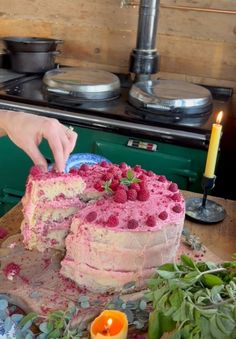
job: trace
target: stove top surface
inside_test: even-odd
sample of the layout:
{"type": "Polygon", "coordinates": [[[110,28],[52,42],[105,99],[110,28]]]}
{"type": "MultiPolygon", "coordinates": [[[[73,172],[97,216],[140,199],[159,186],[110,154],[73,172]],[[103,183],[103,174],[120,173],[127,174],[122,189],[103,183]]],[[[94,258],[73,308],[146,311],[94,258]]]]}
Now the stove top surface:
{"type": "Polygon", "coordinates": [[[0,99],[40,106],[59,109],[71,112],[93,115],[125,121],[134,122],[141,124],[149,125],[162,126],[174,129],[193,131],[199,133],[209,134],[213,122],[215,121],[217,113],[221,110],[227,113],[227,107],[231,94],[231,89],[227,88],[213,87],[207,87],[210,91],[213,97],[213,108],[208,112],[200,113],[196,115],[188,115],[183,112],[173,112],[173,114],[168,114],[164,111],[139,109],[131,105],[128,101],[128,96],[132,83],[130,76],[121,74],[119,76],[121,84],[121,93],[119,97],[115,99],[103,101],[97,101],[87,100],[78,102],[76,98],[66,98],[62,95],[49,95],[45,89],[43,84],[42,77],[38,75],[26,75],[20,78],[11,81],[3,82],[0,87],[0,99]]]}

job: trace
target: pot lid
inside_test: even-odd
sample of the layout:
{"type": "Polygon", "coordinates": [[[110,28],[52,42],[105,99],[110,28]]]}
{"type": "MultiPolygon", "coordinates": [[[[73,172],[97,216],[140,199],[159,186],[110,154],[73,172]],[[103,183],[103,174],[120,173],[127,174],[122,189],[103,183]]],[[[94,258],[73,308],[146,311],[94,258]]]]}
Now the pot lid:
{"type": "Polygon", "coordinates": [[[43,82],[46,86],[47,91],[52,93],[70,96],[85,99],[107,99],[119,96],[120,90],[120,82],[119,78],[115,75],[109,72],[98,70],[89,70],[80,68],[70,67],[63,67],[58,69],[46,72],[43,78],[43,82]]]}
{"type": "Polygon", "coordinates": [[[210,91],[204,87],[183,81],[175,80],[147,80],[149,81],[138,82],[133,85],[130,91],[129,96],[129,100],[134,106],[145,109],[149,109],[153,110],[157,109],[165,111],[182,110],[188,111],[191,113],[196,114],[197,109],[201,110],[206,108],[207,111],[212,104],[212,97],[210,91]]]}

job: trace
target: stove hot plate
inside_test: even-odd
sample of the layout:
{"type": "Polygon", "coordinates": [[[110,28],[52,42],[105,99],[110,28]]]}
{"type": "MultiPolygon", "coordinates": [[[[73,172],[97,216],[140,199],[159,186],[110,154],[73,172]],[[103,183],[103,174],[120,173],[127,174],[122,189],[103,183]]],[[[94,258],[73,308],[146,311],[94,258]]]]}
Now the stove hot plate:
{"type": "Polygon", "coordinates": [[[209,113],[212,108],[212,97],[210,91],[204,87],[183,81],[173,80],[147,80],[149,81],[137,82],[132,86],[129,95],[129,102],[135,107],[144,112],[146,111],[149,115],[153,115],[157,114],[175,121],[181,120],[188,117],[197,118],[209,113]]]}

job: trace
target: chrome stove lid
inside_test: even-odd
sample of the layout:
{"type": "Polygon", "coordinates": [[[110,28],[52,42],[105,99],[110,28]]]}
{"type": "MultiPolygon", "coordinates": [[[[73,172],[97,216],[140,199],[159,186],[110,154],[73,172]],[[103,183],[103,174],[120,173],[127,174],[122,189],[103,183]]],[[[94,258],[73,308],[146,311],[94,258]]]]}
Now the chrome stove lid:
{"type": "Polygon", "coordinates": [[[49,93],[71,97],[74,97],[78,99],[89,100],[103,100],[116,98],[120,93],[120,82],[119,78],[115,75],[111,73],[105,71],[97,70],[88,70],[80,68],[72,67],[63,67],[58,69],[46,72],[43,78],[43,82],[46,86],[47,93],[49,93]]]}
{"type": "Polygon", "coordinates": [[[129,94],[129,101],[132,105],[141,109],[145,109],[153,111],[156,110],[168,112],[175,112],[182,111],[189,114],[203,113],[203,111],[208,111],[212,104],[212,97],[210,91],[204,87],[183,81],[173,80],[147,80],[149,81],[138,82],[133,85],[129,94]]]}

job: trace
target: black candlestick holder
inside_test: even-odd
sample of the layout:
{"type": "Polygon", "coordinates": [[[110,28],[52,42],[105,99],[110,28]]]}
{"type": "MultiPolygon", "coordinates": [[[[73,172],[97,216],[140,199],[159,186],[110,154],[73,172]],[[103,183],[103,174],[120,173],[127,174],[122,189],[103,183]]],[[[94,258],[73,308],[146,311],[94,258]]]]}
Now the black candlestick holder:
{"type": "Polygon", "coordinates": [[[224,208],[219,204],[207,198],[209,191],[212,190],[215,184],[216,177],[210,178],[203,176],[202,180],[203,196],[202,198],[190,198],[186,200],[186,216],[195,221],[208,224],[215,223],[222,221],[225,217],[226,213],[224,208]]]}

